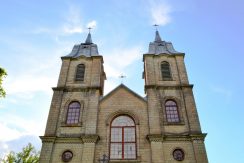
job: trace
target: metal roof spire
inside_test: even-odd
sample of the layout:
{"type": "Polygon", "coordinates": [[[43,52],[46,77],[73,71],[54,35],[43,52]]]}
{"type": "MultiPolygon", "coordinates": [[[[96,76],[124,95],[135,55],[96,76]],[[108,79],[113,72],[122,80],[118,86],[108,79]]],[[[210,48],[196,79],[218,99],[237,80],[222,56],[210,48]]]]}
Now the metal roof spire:
{"type": "Polygon", "coordinates": [[[162,42],[162,40],[158,31],[157,28],[158,25],[156,24],[152,26],[155,26],[156,31],[155,38],[154,42],[162,42]]]}
{"type": "Polygon", "coordinates": [[[162,42],[159,32],[156,30],[155,41],[156,42],[162,42]]]}
{"type": "Polygon", "coordinates": [[[156,31],[155,38],[154,42],[162,42],[162,40],[159,34],[157,27],[159,25],[155,24],[153,26],[155,27],[156,31]]]}
{"type": "Polygon", "coordinates": [[[91,36],[90,31],[92,28],[91,27],[87,28],[89,29],[89,32],[85,42],[87,44],[92,44],[92,40],[91,36]]]}

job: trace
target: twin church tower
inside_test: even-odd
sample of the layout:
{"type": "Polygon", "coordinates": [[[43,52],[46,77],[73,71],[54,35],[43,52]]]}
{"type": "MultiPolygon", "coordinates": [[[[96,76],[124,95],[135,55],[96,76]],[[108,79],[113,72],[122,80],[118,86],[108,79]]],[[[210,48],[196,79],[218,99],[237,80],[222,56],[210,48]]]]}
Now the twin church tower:
{"type": "Polygon", "coordinates": [[[183,163],[208,163],[204,142],[206,134],[202,133],[192,90],[193,85],[189,83],[184,62],[184,54],[175,50],[171,42],[162,41],[158,31],[156,31],[155,40],[149,44],[149,51],[143,55],[144,68],[143,75],[145,82],[144,90],[145,88],[146,97],[142,97],[130,89],[126,86],[122,84],[104,96],[104,82],[106,78],[103,65],[103,56],[98,53],[97,45],[92,42],[91,34],[89,33],[85,42],[74,46],[70,54],[62,57],[62,65],[57,86],[53,88],[53,95],[44,136],[40,137],[42,141],[42,148],[40,158],[40,163],[60,163],[64,162],[75,163],[174,163],[182,162],[183,163]]]}

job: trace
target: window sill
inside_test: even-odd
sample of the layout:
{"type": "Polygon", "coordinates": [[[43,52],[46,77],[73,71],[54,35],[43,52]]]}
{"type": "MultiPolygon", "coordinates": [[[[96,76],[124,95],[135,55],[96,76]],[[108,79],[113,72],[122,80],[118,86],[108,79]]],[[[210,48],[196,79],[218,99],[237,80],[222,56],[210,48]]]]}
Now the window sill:
{"type": "Polygon", "coordinates": [[[182,121],[180,122],[164,122],[164,125],[170,125],[168,126],[175,125],[173,126],[178,125],[184,125],[186,124],[182,121]]]}
{"type": "Polygon", "coordinates": [[[61,127],[82,127],[82,123],[80,122],[76,124],[69,124],[63,123],[62,122],[61,127]]]}
{"type": "Polygon", "coordinates": [[[142,161],[140,160],[110,160],[109,163],[139,163],[142,161]]]}

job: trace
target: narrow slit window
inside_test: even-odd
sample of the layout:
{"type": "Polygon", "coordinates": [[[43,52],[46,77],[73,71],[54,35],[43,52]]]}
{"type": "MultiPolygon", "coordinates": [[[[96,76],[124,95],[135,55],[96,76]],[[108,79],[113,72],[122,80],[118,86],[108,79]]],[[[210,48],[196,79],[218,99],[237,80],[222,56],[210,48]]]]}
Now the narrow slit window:
{"type": "Polygon", "coordinates": [[[80,111],[81,107],[79,102],[71,102],[68,107],[67,115],[66,124],[70,125],[77,124],[79,123],[80,111]]]}
{"type": "Polygon", "coordinates": [[[77,67],[75,79],[77,81],[84,81],[85,69],[85,65],[83,64],[79,64],[77,67]]]}
{"type": "Polygon", "coordinates": [[[172,100],[168,100],[167,102],[166,100],[165,106],[165,110],[166,114],[167,122],[171,123],[175,123],[180,122],[179,114],[178,112],[178,108],[176,102],[172,100]]]}
{"type": "Polygon", "coordinates": [[[161,65],[161,69],[162,79],[165,80],[171,80],[172,79],[171,75],[170,66],[168,62],[162,62],[161,65]]]}

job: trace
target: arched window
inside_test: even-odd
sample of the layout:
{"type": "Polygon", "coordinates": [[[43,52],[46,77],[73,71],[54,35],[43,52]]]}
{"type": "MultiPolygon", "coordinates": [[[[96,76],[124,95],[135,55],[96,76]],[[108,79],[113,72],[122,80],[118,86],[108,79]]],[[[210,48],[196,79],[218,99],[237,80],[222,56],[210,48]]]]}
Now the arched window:
{"type": "Polygon", "coordinates": [[[164,62],[161,63],[161,71],[162,79],[165,80],[171,80],[172,79],[171,74],[170,67],[169,63],[164,61],[164,62]]]}
{"type": "Polygon", "coordinates": [[[122,115],[117,117],[112,121],[111,126],[110,145],[110,159],[122,159],[120,160],[136,159],[136,130],[134,120],[128,116],[124,115],[122,115]]]}
{"type": "Polygon", "coordinates": [[[75,79],[77,81],[84,81],[85,69],[85,65],[83,64],[79,64],[77,67],[75,79]]]}
{"type": "Polygon", "coordinates": [[[167,122],[172,122],[172,123],[176,122],[180,122],[180,120],[177,106],[176,102],[172,100],[167,100],[165,104],[165,108],[166,114],[167,122]]]}
{"type": "Polygon", "coordinates": [[[67,115],[66,124],[72,125],[70,124],[75,124],[79,123],[80,111],[81,107],[79,102],[71,102],[68,107],[67,115]]]}

